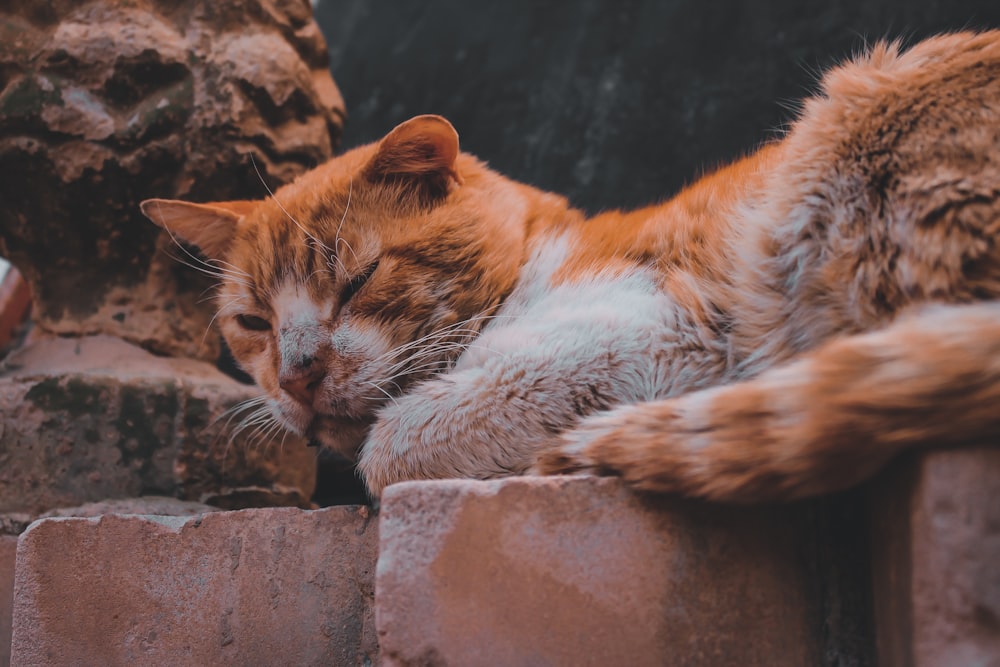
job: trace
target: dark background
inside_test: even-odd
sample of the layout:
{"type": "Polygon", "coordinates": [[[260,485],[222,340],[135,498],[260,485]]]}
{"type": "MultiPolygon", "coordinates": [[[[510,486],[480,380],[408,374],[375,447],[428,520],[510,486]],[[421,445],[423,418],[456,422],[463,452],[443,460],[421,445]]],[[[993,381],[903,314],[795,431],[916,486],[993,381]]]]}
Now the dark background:
{"type": "Polygon", "coordinates": [[[464,148],[513,178],[568,195],[573,203],[590,211],[619,207],[633,207],[663,199],[707,169],[747,152],[782,128],[794,115],[794,103],[815,88],[817,73],[881,37],[902,38],[908,43],[941,31],[1000,26],[1000,0],[970,0],[902,2],[783,0],[732,2],[705,0],[590,0],[477,2],[440,0],[319,0],[315,13],[329,43],[332,73],[344,95],[349,115],[344,135],[344,149],[378,139],[400,121],[421,113],[439,113],[449,118],[459,131],[464,148]]]}

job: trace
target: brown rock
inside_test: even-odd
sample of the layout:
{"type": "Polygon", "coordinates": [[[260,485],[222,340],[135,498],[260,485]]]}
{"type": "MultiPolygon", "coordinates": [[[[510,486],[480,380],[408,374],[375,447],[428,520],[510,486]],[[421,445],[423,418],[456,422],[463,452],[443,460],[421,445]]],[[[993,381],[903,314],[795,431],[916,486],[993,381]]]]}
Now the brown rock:
{"type": "Polygon", "coordinates": [[[106,516],[98,519],[50,519],[34,523],[21,537],[17,553],[12,658],[17,665],[243,665],[266,664],[311,665],[358,665],[378,662],[371,608],[377,531],[365,508],[337,507],[314,511],[275,509],[212,513],[196,519],[106,516]]]}
{"type": "Polygon", "coordinates": [[[9,535],[0,535],[0,667],[5,667],[10,664],[10,650],[12,631],[13,586],[14,582],[17,537],[9,535]]]}
{"type": "Polygon", "coordinates": [[[0,5],[0,210],[0,252],[18,267],[33,288],[35,322],[47,331],[72,335],[106,333],[120,336],[158,353],[214,359],[219,346],[216,334],[204,335],[214,309],[200,299],[211,281],[167,255],[198,263],[139,214],[138,202],[151,196],[203,199],[264,198],[271,189],[331,156],[340,136],[344,104],[329,74],[326,47],[305,0],[62,0],[15,0],[0,5]]]}
{"type": "MultiPolygon", "coordinates": [[[[41,518],[54,517],[92,517],[110,513],[179,516],[193,516],[222,510],[203,504],[166,497],[156,497],[119,499],[90,503],[77,507],[55,509],[45,513],[41,518]]],[[[0,667],[4,667],[10,663],[10,652],[13,606],[13,590],[15,574],[15,562],[17,534],[4,534],[4,528],[13,528],[12,532],[20,533],[28,524],[9,523],[0,523],[0,667]]]]}
{"type": "Polygon", "coordinates": [[[259,395],[258,389],[237,383],[208,364],[194,360],[157,357],[117,338],[99,336],[77,339],[43,339],[9,357],[0,373],[0,412],[5,416],[0,427],[0,514],[19,513],[34,516],[51,508],[73,506],[86,502],[144,495],[168,495],[229,508],[268,505],[309,506],[315,483],[315,454],[300,438],[289,436],[269,441],[252,428],[238,430],[246,411],[229,421],[231,407],[259,395]]]}
{"type": "Polygon", "coordinates": [[[391,486],[383,496],[376,604],[376,619],[384,665],[726,665],[806,665],[819,663],[818,617],[808,567],[797,546],[804,520],[801,506],[754,508],[709,505],[673,499],[644,500],[628,492],[617,480],[590,478],[522,478],[491,482],[453,481],[407,483],[391,486]]]}
{"type": "Polygon", "coordinates": [[[902,460],[872,485],[877,491],[873,514],[873,571],[879,664],[924,667],[949,667],[953,665],[1000,666],[1000,448],[985,447],[977,449],[931,451],[902,460]]]}

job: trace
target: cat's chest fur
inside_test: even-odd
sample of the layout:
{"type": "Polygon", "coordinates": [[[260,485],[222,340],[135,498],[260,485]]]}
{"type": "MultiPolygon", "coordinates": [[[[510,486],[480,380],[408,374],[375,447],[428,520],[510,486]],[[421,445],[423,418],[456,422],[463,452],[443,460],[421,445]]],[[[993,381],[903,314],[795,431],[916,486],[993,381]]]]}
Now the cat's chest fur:
{"type": "MultiPolygon", "coordinates": [[[[637,262],[609,268],[597,266],[567,272],[567,266],[586,239],[576,230],[548,233],[537,240],[510,296],[480,335],[456,361],[455,373],[505,364],[508,377],[518,377],[527,393],[545,386],[547,378],[597,391],[608,404],[649,400],[666,397],[720,382],[731,368],[728,337],[695,317],[663,287],[662,277],[654,267],[637,262]]],[[[536,395],[535,400],[545,400],[545,395],[536,395]]]]}

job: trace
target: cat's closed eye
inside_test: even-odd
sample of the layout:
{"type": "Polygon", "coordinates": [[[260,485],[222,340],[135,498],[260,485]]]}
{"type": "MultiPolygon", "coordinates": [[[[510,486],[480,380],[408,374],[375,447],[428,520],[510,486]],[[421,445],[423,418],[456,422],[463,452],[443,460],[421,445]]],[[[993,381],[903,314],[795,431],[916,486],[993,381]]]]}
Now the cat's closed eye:
{"type": "Polygon", "coordinates": [[[244,314],[240,314],[235,318],[238,324],[245,329],[255,331],[269,331],[271,327],[270,323],[265,319],[258,316],[244,314]]]}
{"type": "Polygon", "coordinates": [[[345,303],[361,290],[363,286],[367,283],[378,267],[380,261],[376,260],[366,267],[364,271],[353,278],[344,288],[341,298],[341,303],[345,303]]]}

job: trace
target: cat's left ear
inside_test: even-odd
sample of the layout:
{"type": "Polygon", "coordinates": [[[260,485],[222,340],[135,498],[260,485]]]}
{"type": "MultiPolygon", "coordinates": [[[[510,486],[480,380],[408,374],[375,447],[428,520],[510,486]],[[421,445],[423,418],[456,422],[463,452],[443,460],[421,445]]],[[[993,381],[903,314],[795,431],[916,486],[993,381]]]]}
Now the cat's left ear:
{"type": "Polygon", "coordinates": [[[141,202],[140,207],[144,215],[156,224],[187,243],[198,247],[207,258],[222,259],[227,253],[239,222],[256,206],[256,202],[241,201],[216,202],[208,204],[200,204],[178,200],[151,199],[141,202]]]}
{"type": "Polygon", "coordinates": [[[456,169],[456,162],[459,152],[459,137],[454,127],[443,117],[436,115],[421,115],[413,118],[397,126],[381,141],[367,167],[366,174],[372,180],[403,180],[423,187],[433,194],[445,194],[451,183],[461,184],[462,180],[456,169]]]}

